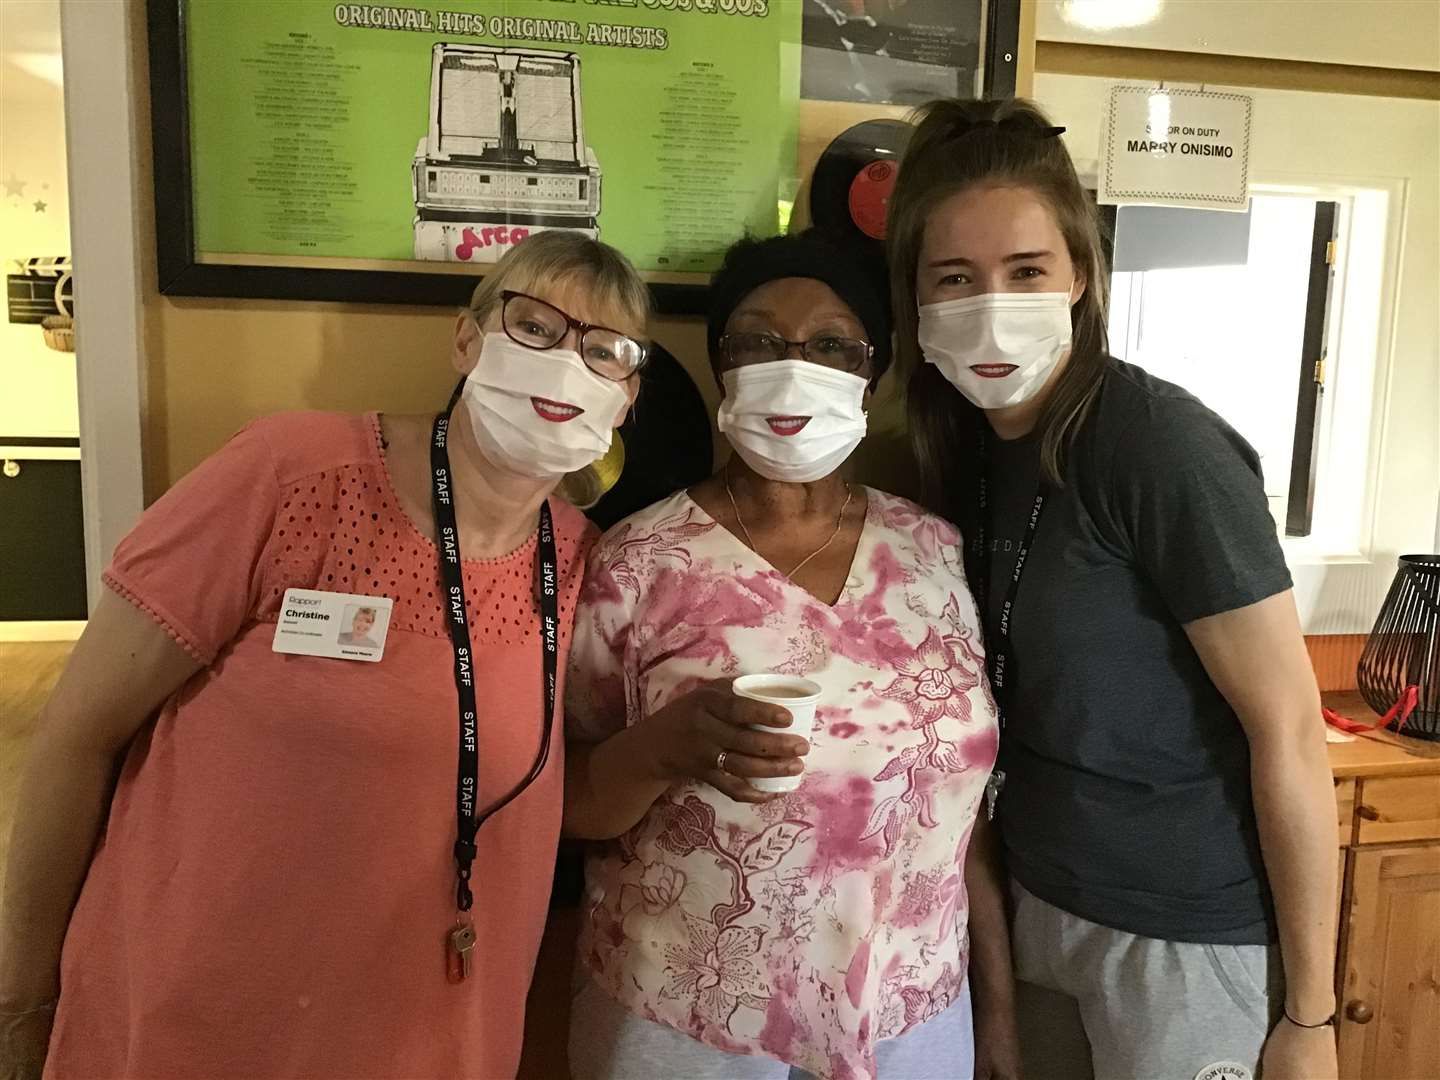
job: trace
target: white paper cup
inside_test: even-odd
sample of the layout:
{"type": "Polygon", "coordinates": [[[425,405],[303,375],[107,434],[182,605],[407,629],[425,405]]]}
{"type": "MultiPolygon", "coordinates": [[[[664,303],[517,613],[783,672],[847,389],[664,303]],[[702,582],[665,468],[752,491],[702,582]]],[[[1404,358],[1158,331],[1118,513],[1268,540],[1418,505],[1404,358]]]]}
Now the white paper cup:
{"type": "MultiPolygon", "coordinates": [[[[762,725],[751,725],[751,729],[759,732],[800,734],[808,739],[813,728],[815,711],[823,692],[820,685],[810,680],[793,676],[767,673],[743,676],[733,680],[732,689],[735,695],[783,707],[791,714],[791,723],[786,729],[762,725]]],[[[804,773],[791,776],[768,778],[750,777],[747,781],[758,790],[766,792],[788,792],[800,787],[804,773]]]]}

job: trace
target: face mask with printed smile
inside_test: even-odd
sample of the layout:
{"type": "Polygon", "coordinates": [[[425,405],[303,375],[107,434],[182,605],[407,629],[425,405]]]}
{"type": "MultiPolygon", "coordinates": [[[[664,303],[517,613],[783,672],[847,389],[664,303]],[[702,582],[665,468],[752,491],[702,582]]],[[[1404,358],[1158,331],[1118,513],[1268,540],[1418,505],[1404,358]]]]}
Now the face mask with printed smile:
{"type": "Polygon", "coordinates": [[[726,371],[722,378],[726,394],[717,416],[718,426],[744,461],[759,475],[781,482],[810,483],[831,473],[849,457],[865,434],[867,421],[862,402],[869,383],[859,376],[831,369],[803,360],[782,360],[747,365],[726,371]]]}
{"type": "Polygon", "coordinates": [[[501,333],[486,333],[477,362],[467,377],[462,397],[482,453],[489,461],[513,472],[539,479],[554,478],[583,468],[603,456],[610,446],[614,422],[629,401],[621,384],[594,374],[574,350],[526,348],[501,333]]]}
{"type": "Polygon", "coordinates": [[[1038,394],[1070,348],[1073,339],[1070,292],[1056,293],[993,293],[919,306],[918,342],[927,361],[937,367],[964,396],[981,409],[997,409],[1017,405],[1038,394]]]}

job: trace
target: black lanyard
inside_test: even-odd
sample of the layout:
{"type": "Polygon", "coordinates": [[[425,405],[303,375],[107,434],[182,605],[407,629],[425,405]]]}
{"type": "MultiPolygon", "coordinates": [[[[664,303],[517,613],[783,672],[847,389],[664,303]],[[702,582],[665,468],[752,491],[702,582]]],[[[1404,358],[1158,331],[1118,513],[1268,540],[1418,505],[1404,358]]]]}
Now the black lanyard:
{"type": "MultiPolygon", "coordinates": [[[[995,633],[987,643],[987,665],[1003,729],[1005,722],[1007,684],[1013,677],[1014,666],[1011,644],[1015,607],[1023,574],[1046,506],[1054,491],[1043,479],[1038,487],[1002,604],[995,633]]],[[[980,436],[980,475],[978,489],[978,521],[975,550],[980,609],[988,622],[994,535],[993,509],[989,493],[992,438],[988,425],[983,420],[980,436]]]]}
{"type": "Polygon", "coordinates": [[[548,759],[555,709],[559,627],[557,594],[558,578],[552,519],[547,501],[540,506],[537,568],[541,626],[544,712],[543,733],[538,754],[528,774],[511,792],[483,811],[478,810],[478,740],[473,657],[467,620],[459,535],[452,500],[452,482],[447,445],[449,417],[462,390],[458,386],[445,412],[436,416],[432,430],[431,456],[433,507],[450,633],[454,654],[454,677],[459,703],[459,743],[457,793],[457,838],[454,848],[457,876],[456,904],[461,913],[471,909],[473,898],[469,883],[476,852],[475,836],[485,821],[524,792],[542,774],[548,759]]]}

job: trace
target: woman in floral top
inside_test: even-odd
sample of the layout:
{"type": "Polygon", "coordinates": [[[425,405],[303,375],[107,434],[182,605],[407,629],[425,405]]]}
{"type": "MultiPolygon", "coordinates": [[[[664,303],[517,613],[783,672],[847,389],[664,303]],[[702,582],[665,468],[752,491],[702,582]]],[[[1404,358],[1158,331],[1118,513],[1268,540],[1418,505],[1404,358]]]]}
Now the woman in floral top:
{"type": "Polygon", "coordinates": [[[811,233],[735,245],[714,284],[710,352],[725,393],[719,420],[736,453],[718,475],[622,521],[602,540],[591,561],[577,617],[567,697],[570,749],[564,822],[568,834],[600,840],[588,860],[580,964],[584,976],[573,1013],[570,1062],[577,1080],[934,1077],[1013,1076],[1016,1057],[1008,954],[1000,892],[982,842],[971,844],[997,749],[997,729],[974,606],[961,570],[959,537],[951,526],[903,499],[848,483],[837,470],[865,433],[864,402],[889,360],[889,318],[883,290],[857,255],[811,233]],[[751,725],[785,726],[786,711],[731,694],[733,677],[766,671],[806,677],[823,687],[813,729],[796,735],[751,730],[751,725]],[[749,780],[802,772],[799,789],[780,795],[758,791],[749,780]],[[972,1035],[971,984],[979,1039],[972,1035]]]}

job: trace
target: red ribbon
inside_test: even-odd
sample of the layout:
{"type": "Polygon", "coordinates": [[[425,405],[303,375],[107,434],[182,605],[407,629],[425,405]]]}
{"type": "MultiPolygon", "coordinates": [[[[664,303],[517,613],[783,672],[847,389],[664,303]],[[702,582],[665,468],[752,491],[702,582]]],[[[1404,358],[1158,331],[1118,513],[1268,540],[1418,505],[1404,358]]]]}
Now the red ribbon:
{"type": "Polygon", "coordinates": [[[1398,717],[1398,722],[1395,727],[1396,734],[1400,733],[1418,704],[1419,698],[1419,685],[1413,685],[1406,688],[1388,712],[1373,722],[1365,723],[1350,719],[1327,707],[1322,709],[1322,715],[1329,725],[1348,733],[1360,733],[1377,728],[1386,728],[1398,717]]]}

